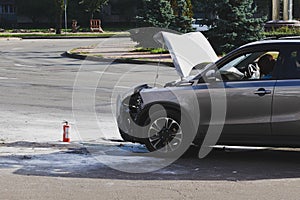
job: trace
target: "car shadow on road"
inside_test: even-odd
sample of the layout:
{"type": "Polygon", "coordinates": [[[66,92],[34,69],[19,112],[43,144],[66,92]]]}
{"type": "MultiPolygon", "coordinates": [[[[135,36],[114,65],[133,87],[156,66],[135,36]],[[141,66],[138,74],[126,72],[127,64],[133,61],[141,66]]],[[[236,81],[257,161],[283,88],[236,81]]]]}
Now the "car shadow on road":
{"type": "MultiPolygon", "coordinates": [[[[147,173],[128,173],[121,170],[111,169],[107,163],[104,164],[86,149],[75,145],[68,149],[59,146],[59,151],[44,154],[6,155],[0,157],[0,168],[13,168],[15,174],[23,175],[61,177],[80,178],[114,179],[127,180],[201,180],[205,181],[214,180],[237,181],[271,179],[300,178],[300,159],[299,161],[300,151],[297,149],[275,149],[253,150],[239,150],[229,151],[222,149],[213,150],[208,156],[203,159],[198,159],[198,148],[192,147],[187,151],[187,153],[170,165],[158,170],[147,173]]],[[[131,161],[135,167],[144,167],[143,162],[153,162],[157,158],[145,157],[143,154],[143,146],[134,146],[131,153],[126,147],[126,151],[122,150],[125,145],[101,145],[101,150],[105,149],[105,153],[97,156],[109,156],[110,161],[118,164],[118,169],[122,169],[122,163],[124,160],[131,161]],[[136,149],[140,150],[136,154],[136,149]]],[[[28,147],[28,143],[17,143],[17,146],[11,145],[6,146],[15,147],[25,145],[28,147]]],[[[43,145],[35,145],[39,148],[43,148],[43,145]]],[[[49,148],[49,145],[44,147],[49,148]]]]}

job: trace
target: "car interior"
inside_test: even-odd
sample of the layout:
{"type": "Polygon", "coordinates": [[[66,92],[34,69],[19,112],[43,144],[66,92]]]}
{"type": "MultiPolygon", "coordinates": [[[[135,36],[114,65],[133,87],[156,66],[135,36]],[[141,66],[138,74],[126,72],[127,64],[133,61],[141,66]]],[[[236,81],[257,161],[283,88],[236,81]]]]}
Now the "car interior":
{"type": "Polygon", "coordinates": [[[253,80],[262,79],[261,73],[260,72],[260,68],[258,64],[259,59],[264,56],[268,54],[272,56],[275,61],[275,66],[277,60],[279,56],[279,52],[277,51],[262,51],[264,52],[259,52],[247,53],[235,58],[220,68],[219,71],[224,82],[225,81],[232,81],[249,80],[253,80]]]}

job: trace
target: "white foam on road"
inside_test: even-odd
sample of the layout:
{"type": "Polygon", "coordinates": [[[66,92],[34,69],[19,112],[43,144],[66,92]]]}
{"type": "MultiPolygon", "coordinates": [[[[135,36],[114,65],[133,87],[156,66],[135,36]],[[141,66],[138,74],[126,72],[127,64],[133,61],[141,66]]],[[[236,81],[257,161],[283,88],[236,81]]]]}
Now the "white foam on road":
{"type": "Polygon", "coordinates": [[[0,77],[0,80],[7,80],[12,79],[12,80],[17,78],[4,77],[0,77]]]}

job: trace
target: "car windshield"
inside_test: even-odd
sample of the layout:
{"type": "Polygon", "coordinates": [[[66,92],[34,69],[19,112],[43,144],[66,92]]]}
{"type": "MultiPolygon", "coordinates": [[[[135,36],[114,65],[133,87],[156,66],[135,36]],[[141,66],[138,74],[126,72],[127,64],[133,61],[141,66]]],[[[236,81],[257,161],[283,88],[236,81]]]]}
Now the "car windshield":
{"type": "Polygon", "coordinates": [[[233,77],[230,79],[241,79],[244,77],[244,73],[241,72],[244,70],[238,70],[242,68],[243,68],[244,64],[243,63],[248,60],[250,59],[252,62],[251,56],[252,54],[248,53],[250,54],[245,54],[241,56],[236,58],[229,62],[219,69],[220,74],[226,76],[226,77],[229,76],[233,77]]]}
{"type": "Polygon", "coordinates": [[[223,66],[223,67],[219,70],[224,72],[229,71],[233,70],[232,69],[232,68],[236,68],[240,62],[241,63],[244,60],[248,58],[251,54],[246,54],[244,55],[243,55],[231,61],[223,66]]]}

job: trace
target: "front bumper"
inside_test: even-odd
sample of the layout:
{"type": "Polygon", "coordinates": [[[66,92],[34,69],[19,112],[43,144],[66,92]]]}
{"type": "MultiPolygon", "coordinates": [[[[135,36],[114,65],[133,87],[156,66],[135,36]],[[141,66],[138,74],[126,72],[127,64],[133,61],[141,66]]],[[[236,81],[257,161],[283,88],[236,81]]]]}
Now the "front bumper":
{"type": "Polygon", "coordinates": [[[134,127],[135,123],[131,116],[129,106],[123,104],[120,106],[119,115],[117,119],[117,122],[120,134],[123,140],[129,142],[133,142],[144,143],[142,138],[140,138],[140,137],[136,131],[134,131],[134,127]]]}
{"type": "Polygon", "coordinates": [[[126,141],[131,142],[135,142],[144,143],[143,140],[144,140],[142,136],[143,130],[140,124],[137,123],[138,119],[138,117],[141,113],[142,109],[142,105],[143,103],[141,97],[139,93],[142,89],[149,88],[151,88],[147,85],[140,85],[142,86],[137,86],[133,91],[126,93],[124,97],[123,98],[119,98],[117,104],[117,122],[120,134],[122,138],[126,141]]]}

